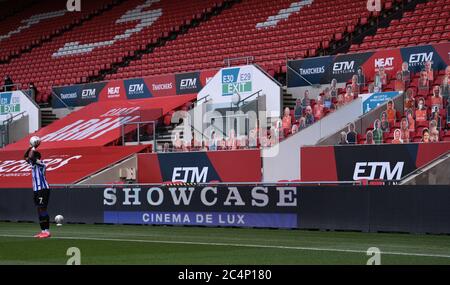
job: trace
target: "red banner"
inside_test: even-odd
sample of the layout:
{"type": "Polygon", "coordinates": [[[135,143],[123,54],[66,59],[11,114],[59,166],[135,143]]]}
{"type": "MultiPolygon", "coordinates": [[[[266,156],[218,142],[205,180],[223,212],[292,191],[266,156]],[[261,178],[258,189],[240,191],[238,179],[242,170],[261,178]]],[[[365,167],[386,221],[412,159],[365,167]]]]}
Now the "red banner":
{"type": "MultiPolygon", "coordinates": [[[[143,150],[147,146],[132,146],[128,147],[90,147],[76,148],[54,149],[43,149],[41,152],[43,162],[47,165],[46,174],[47,179],[50,184],[68,184],[75,183],[135,153],[143,150]]],[[[23,160],[24,150],[16,150],[12,151],[4,151],[0,152],[0,188],[22,188],[31,187],[31,170],[29,165],[23,160]]]]}
{"type": "Polygon", "coordinates": [[[130,100],[99,102],[93,103],[61,119],[18,142],[7,146],[5,150],[25,150],[29,145],[29,138],[32,136],[38,136],[42,139],[40,149],[70,148],[74,147],[103,146],[116,140],[121,137],[121,126],[126,123],[136,121],[151,121],[156,120],[166,113],[181,106],[187,102],[196,98],[196,95],[180,95],[176,96],[172,96],[135,100],[130,100]]]}

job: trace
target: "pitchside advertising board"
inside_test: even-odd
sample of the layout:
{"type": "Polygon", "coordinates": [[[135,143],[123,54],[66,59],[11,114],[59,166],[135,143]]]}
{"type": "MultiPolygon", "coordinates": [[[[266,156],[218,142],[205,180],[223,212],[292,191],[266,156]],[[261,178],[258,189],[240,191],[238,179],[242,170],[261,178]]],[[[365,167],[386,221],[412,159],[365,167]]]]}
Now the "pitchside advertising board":
{"type": "Polygon", "coordinates": [[[376,145],[342,146],[306,147],[301,147],[301,171],[300,176],[303,181],[347,181],[370,180],[388,180],[392,181],[399,180],[450,150],[450,142],[441,142],[443,143],[419,144],[398,144],[376,145]]]}
{"type": "MultiPolygon", "coordinates": [[[[49,212],[63,215],[68,223],[113,223],[124,224],[202,226],[319,229],[326,230],[386,231],[446,234],[450,233],[450,207],[450,193],[448,185],[436,186],[432,185],[420,186],[374,186],[370,188],[357,186],[314,186],[296,187],[257,185],[250,186],[234,185],[215,187],[204,186],[190,187],[166,187],[146,185],[90,187],[53,188],[49,206],[49,212]]],[[[2,193],[0,201],[0,220],[36,222],[36,212],[32,199],[32,188],[22,189],[1,189],[2,193]]]]}
{"type": "MultiPolygon", "coordinates": [[[[280,116],[281,100],[281,87],[274,79],[268,76],[254,65],[245,65],[236,67],[224,68],[220,70],[198,94],[197,98],[200,99],[206,96],[210,99],[209,103],[213,105],[215,109],[220,108],[230,108],[237,99],[242,100],[259,91],[259,96],[266,96],[266,105],[265,110],[268,111],[268,116],[272,117],[280,116]]],[[[256,96],[249,99],[249,101],[256,100],[256,96]]]]}
{"type": "Polygon", "coordinates": [[[338,83],[347,83],[360,67],[362,68],[366,78],[373,78],[375,73],[380,67],[384,67],[386,72],[391,78],[394,77],[396,72],[400,70],[403,62],[409,63],[409,70],[415,73],[423,69],[425,61],[431,61],[433,70],[443,70],[450,64],[449,53],[450,47],[450,43],[441,43],[443,44],[427,45],[385,50],[373,52],[357,53],[353,53],[335,56],[328,56],[288,61],[287,84],[287,88],[310,87],[309,83],[322,85],[329,84],[334,77],[338,83]]]}
{"type": "Polygon", "coordinates": [[[257,182],[261,181],[261,165],[260,152],[257,150],[238,150],[234,151],[222,151],[200,152],[176,153],[142,154],[138,154],[138,183],[144,183],[180,182],[191,183],[224,182],[257,182]]]}
{"type": "Polygon", "coordinates": [[[94,102],[102,101],[125,100],[142,99],[155,97],[179,95],[193,94],[197,94],[217,72],[217,70],[206,70],[206,71],[167,75],[128,79],[122,80],[114,80],[106,82],[92,83],[61,87],[54,87],[53,90],[62,100],[52,100],[52,104],[53,108],[60,108],[84,106],[94,102]]]}

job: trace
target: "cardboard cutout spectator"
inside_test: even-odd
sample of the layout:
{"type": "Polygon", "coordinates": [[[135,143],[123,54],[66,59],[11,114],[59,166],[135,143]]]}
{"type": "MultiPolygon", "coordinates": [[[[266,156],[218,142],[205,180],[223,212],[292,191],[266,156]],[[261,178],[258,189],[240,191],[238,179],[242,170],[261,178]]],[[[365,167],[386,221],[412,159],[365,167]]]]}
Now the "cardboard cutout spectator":
{"type": "Polygon", "coordinates": [[[290,132],[292,127],[292,123],[291,119],[290,110],[287,106],[284,111],[284,114],[282,120],[282,127],[285,138],[290,132]]]}
{"type": "Polygon", "coordinates": [[[256,129],[252,129],[251,131],[250,129],[248,143],[249,148],[256,148],[257,146],[257,131],[254,130],[256,129]]]}
{"type": "Polygon", "coordinates": [[[440,90],[440,94],[442,97],[445,102],[450,96],[450,89],[449,78],[448,76],[444,76],[442,83],[439,88],[440,90]]]}
{"type": "Polygon", "coordinates": [[[375,87],[374,83],[370,83],[368,86],[368,91],[369,95],[370,93],[374,93],[375,91],[375,87]]]}
{"type": "Polygon", "coordinates": [[[317,99],[317,101],[313,108],[314,121],[315,120],[316,121],[321,119],[323,115],[323,111],[324,107],[321,96],[318,96],[317,99]]]}
{"type": "MultiPolygon", "coordinates": [[[[440,110],[435,107],[433,109],[430,117],[430,121],[435,121],[437,125],[436,126],[439,131],[441,128],[441,117],[439,111],[440,110]]],[[[431,127],[430,130],[431,132],[431,127]]]]}
{"type": "Polygon", "coordinates": [[[301,117],[302,117],[303,113],[303,108],[302,104],[301,99],[297,99],[296,102],[296,103],[294,111],[294,117],[296,121],[301,117]]]}
{"type": "Polygon", "coordinates": [[[208,143],[208,149],[211,151],[216,151],[218,148],[218,140],[217,140],[215,131],[212,131],[211,134],[210,139],[208,143]]]}
{"type": "Polygon", "coordinates": [[[331,84],[330,90],[330,94],[332,98],[337,98],[339,92],[338,91],[337,85],[337,81],[336,79],[332,79],[331,84]]]}
{"type": "Polygon", "coordinates": [[[433,120],[431,120],[429,124],[430,140],[430,142],[439,142],[439,132],[437,126],[437,121],[433,120]]]}
{"type": "Polygon", "coordinates": [[[373,134],[374,142],[377,144],[382,144],[383,142],[383,132],[381,128],[381,124],[380,120],[376,119],[374,122],[374,128],[372,132],[373,134]]]}
{"type": "Polygon", "coordinates": [[[408,123],[408,128],[410,132],[415,132],[415,119],[413,113],[414,112],[410,109],[409,108],[406,112],[406,116],[408,123]]]}
{"type": "Polygon", "coordinates": [[[328,110],[331,106],[332,102],[332,98],[330,92],[330,90],[327,86],[327,89],[326,87],[324,91],[323,102],[324,108],[328,108],[328,110]]]}
{"type": "MultiPolygon", "coordinates": [[[[450,65],[446,67],[445,71],[445,75],[450,79],[450,65]]],[[[450,85],[450,82],[449,83],[450,85]]]]}
{"type": "Polygon", "coordinates": [[[373,132],[369,130],[370,131],[367,131],[366,135],[366,139],[365,144],[370,145],[376,144],[375,143],[373,135],[373,132]]]}
{"type": "Polygon", "coordinates": [[[431,108],[436,107],[439,109],[441,109],[443,106],[443,99],[440,94],[439,86],[434,86],[433,91],[433,95],[431,98],[431,108]]]}
{"type": "Polygon", "coordinates": [[[410,71],[408,70],[409,66],[410,65],[406,62],[403,62],[402,64],[402,68],[401,72],[402,80],[404,83],[405,88],[409,87],[410,82],[411,78],[410,71]]]}
{"type": "Polygon", "coordinates": [[[420,74],[417,85],[418,89],[418,95],[421,96],[427,96],[429,92],[429,82],[426,71],[422,71],[420,74]]]}
{"type": "Polygon", "coordinates": [[[396,91],[404,91],[405,89],[405,84],[402,77],[402,73],[400,71],[396,73],[396,77],[394,89],[396,91]]]}
{"type": "Polygon", "coordinates": [[[381,76],[380,71],[376,71],[375,73],[373,85],[374,87],[372,92],[368,92],[371,93],[382,92],[383,86],[383,82],[381,76]]]}
{"type": "Polygon", "coordinates": [[[352,93],[352,89],[350,85],[348,86],[347,86],[345,95],[344,96],[344,100],[345,104],[347,104],[351,102],[352,100],[353,102],[354,97],[352,93]]]}
{"type": "Polygon", "coordinates": [[[390,126],[393,126],[395,124],[396,120],[396,111],[394,107],[394,104],[392,100],[390,100],[387,105],[387,109],[386,111],[387,115],[387,119],[389,123],[390,126]]]}
{"type": "Polygon", "coordinates": [[[428,80],[431,82],[433,82],[434,78],[434,73],[432,67],[432,62],[430,61],[426,61],[424,67],[424,71],[426,72],[428,80]]]}
{"type": "Polygon", "coordinates": [[[349,145],[350,144],[356,144],[357,142],[357,133],[355,131],[355,125],[352,123],[350,123],[348,127],[348,130],[346,138],[349,145]]]}
{"type": "Polygon", "coordinates": [[[298,126],[299,130],[301,130],[305,128],[306,128],[306,119],[303,115],[298,121],[299,122],[298,126]]]}
{"type": "Polygon", "coordinates": [[[226,145],[227,149],[232,150],[236,150],[237,148],[237,140],[236,136],[235,131],[234,129],[230,129],[230,134],[227,140],[226,141],[226,145]]]}
{"type": "Polygon", "coordinates": [[[359,86],[359,90],[362,90],[365,86],[366,82],[362,67],[359,67],[357,71],[357,75],[356,73],[357,79],[357,83],[359,86]]]}
{"type": "Polygon", "coordinates": [[[180,138],[180,136],[179,132],[175,132],[173,141],[173,145],[174,151],[182,151],[183,147],[183,142],[180,138]]]}
{"type": "Polygon", "coordinates": [[[358,95],[360,92],[360,85],[358,83],[358,77],[357,75],[353,75],[352,78],[351,89],[351,93],[352,91],[353,95],[358,95]]]}
{"type": "Polygon", "coordinates": [[[427,121],[427,114],[426,107],[425,107],[423,98],[420,98],[419,100],[418,107],[415,112],[415,121],[418,122],[422,122],[427,121]]]}
{"type": "Polygon", "coordinates": [[[298,131],[298,127],[295,123],[292,127],[291,132],[292,135],[296,134],[298,131]]]}
{"type": "Polygon", "coordinates": [[[311,106],[310,105],[309,90],[305,90],[303,100],[302,99],[303,107],[306,108],[307,106],[311,106]]]}
{"type": "Polygon", "coordinates": [[[415,100],[413,96],[413,90],[411,89],[407,89],[406,92],[404,107],[404,110],[409,110],[407,109],[414,110],[415,108],[415,100]]]}
{"type": "Polygon", "coordinates": [[[407,118],[402,118],[400,125],[401,137],[402,141],[405,143],[409,143],[410,141],[410,132],[408,124],[408,122],[407,118]]]}
{"type": "Polygon", "coordinates": [[[448,97],[447,100],[447,105],[446,120],[447,124],[450,124],[450,97],[448,97]]]}
{"type": "Polygon", "coordinates": [[[345,105],[345,101],[344,96],[343,94],[338,94],[336,106],[337,109],[339,109],[345,105]]]}
{"type": "Polygon", "coordinates": [[[340,138],[338,142],[339,145],[346,145],[348,144],[347,139],[347,133],[344,131],[343,130],[340,134],[340,138]]]}
{"type": "Polygon", "coordinates": [[[422,133],[422,137],[421,142],[424,143],[430,143],[430,134],[429,130],[425,128],[426,129],[423,129],[422,133]]]}
{"type": "Polygon", "coordinates": [[[13,90],[13,86],[14,84],[12,80],[9,75],[6,75],[4,78],[4,85],[3,90],[4,92],[8,92],[13,90]]]}
{"type": "Polygon", "coordinates": [[[315,122],[314,117],[312,113],[312,109],[311,106],[307,106],[305,110],[305,123],[306,127],[310,126],[311,125],[315,122]]]}
{"type": "Polygon", "coordinates": [[[401,138],[401,131],[400,129],[396,129],[394,132],[394,139],[392,141],[393,144],[402,144],[403,142],[403,140],[401,138]]]}
{"type": "Polygon", "coordinates": [[[390,127],[388,119],[387,114],[386,112],[382,112],[381,115],[381,128],[383,132],[388,132],[390,131],[389,127],[390,127]]]}

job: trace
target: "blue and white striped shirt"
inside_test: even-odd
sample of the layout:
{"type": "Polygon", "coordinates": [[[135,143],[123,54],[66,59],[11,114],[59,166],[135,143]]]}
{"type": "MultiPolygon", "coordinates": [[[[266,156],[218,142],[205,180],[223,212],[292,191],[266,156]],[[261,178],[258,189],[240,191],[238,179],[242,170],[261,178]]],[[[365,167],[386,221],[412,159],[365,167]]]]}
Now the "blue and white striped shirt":
{"type": "Polygon", "coordinates": [[[42,163],[35,163],[33,164],[32,165],[32,171],[33,189],[35,192],[38,191],[45,189],[49,189],[49,186],[46,179],[45,174],[46,165],[42,163]]]}

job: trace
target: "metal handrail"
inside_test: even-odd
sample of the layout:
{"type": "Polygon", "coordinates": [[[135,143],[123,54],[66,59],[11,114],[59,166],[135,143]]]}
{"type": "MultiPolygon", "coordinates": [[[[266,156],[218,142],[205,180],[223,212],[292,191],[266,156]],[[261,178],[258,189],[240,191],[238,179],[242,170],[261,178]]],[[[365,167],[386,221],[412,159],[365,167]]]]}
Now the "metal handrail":
{"type": "Polygon", "coordinates": [[[201,98],[196,100],[194,103],[195,104],[196,103],[197,105],[200,101],[205,100],[205,102],[207,102],[206,98],[210,97],[210,94],[207,95],[201,98]]]}
{"type": "Polygon", "coordinates": [[[258,94],[262,92],[262,89],[259,90],[243,99],[241,99],[238,103],[238,105],[243,102],[244,102],[248,99],[255,96],[256,95],[258,95],[257,98],[259,98],[259,96],[258,94]]]}
{"type": "Polygon", "coordinates": [[[231,66],[231,62],[239,60],[244,59],[246,60],[246,64],[252,63],[254,60],[254,56],[242,56],[244,57],[228,58],[224,59],[224,64],[228,66],[229,67],[231,66]]]}
{"type": "Polygon", "coordinates": [[[72,106],[68,106],[54,91],[53,89],[52,92],[51,90],[53,96],[57,98],[66,108],[70,110],[74,110],[74,107],[72,106]]]}
{"type": "Polygon", "coordinates": [[[28,113],[25,111],[23,111],[19,113],[14,115],[13,117],[12,113],[9,113],[9,114],[11,117],[7,119],[4,122],[3,120],[3,125],[7,125],[11,123],[13,120],[15,118],[19,116],[28,113]]]}
{"type": "MultiPolygon", "coordinates": [[[[358,186],[362,185],[362,181],[320,181],[314,182],[308,181],[310,182],[223,182],[201,183],[196,183],[195,186],[228,186],[226,185],[235,186],[263,185],[266,186],[301,185],[319,185],[317,186],[326,185],[358,185],[358,186]]],[[[124,186],[128,187],[133,186],[167,186],[162,183],[142,183],[126,184],[110,183],[108,184],[51,184],[50,187],[63,188],[86,188],[103,187],[124,186]]],[[[176,181],[172,183],[177,183],[176,181]]]]}

